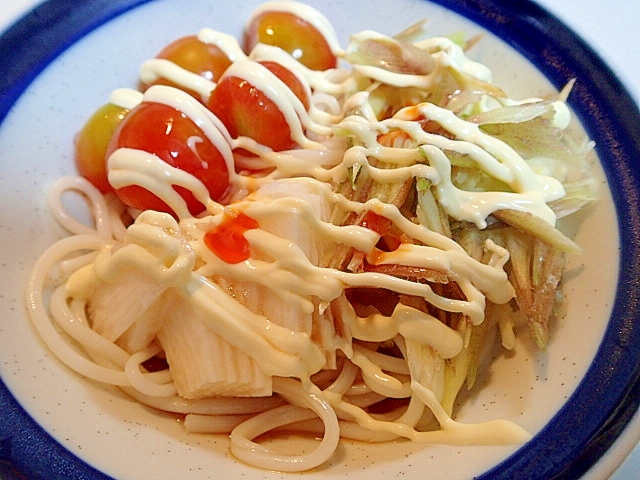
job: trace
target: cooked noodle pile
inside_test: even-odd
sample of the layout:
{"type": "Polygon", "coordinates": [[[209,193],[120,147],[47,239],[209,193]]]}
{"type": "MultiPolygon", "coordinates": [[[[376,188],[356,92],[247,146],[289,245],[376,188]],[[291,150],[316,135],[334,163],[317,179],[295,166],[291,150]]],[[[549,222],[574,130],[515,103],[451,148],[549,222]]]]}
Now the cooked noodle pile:
{"type": "MultiPolygon", "coordinates": [[[[555,227],[557,219],[575,212],[595,196],[586,158],[590,143],[569,136],[565,100],[569,87],[555,99],[515,101],[492,83],[489,68],[467,59],[463,46],[445,38],[412,39],[361,32],[345,50],[334,49],[343,64],[334,70],[311,71],[290,58],[285,63],[305,81],[312,96],[309,109],[292,108],[287,117],[297,148],[276,152],[247,137],[232,138],[197,98],[174,87],[156,85],[143,92],[117,90],[110,101],[131,106],[144,101],[178,105],[207,132],[215,125],[229,147],[229,188],[223,199],[213,200],[200,180],[143,152],[122,148],[109,157],[109,181],[116,187],[141,184],[164,201],[173,213],[128,208],[112,193],[104,194],[81,176],[59,179],[48,194],[52,214],[70,235],[52,245],[36,262],[28,286],[28,304],[35,329],[51,351],[71,369],[97,382],[117,386],[134,399],[156,409],[184,415],[184,427],[191,432],[230,433],[231,454],[250,465],[281,471],[303,471],[330,460],[341,437],[376,443],[404,438],[417,442],[455,444],[504,444],[525,442],[530,434],[506,419],[467,425],[452,420],[459,391],[473,386],[483,358],[498,333],[504,348],[513,348],[518,324],[527,324],[538,346],[546,348],[550,322],[559,312],[564,255],[580,249],[555,227]],[[284,430],[321,436],[316,449],[301,455],[282,453],[254,441],[261,434],[284,430]],[[86,201],[93,221],[84,223],[64,207],[63,196],[75,194],[86,201]],[[175,185],[189,191],[207,210],[193,215],[175,185]],[[404,69],[395,68],[388,56],[404,61],[404,69]]],[[[141,78],[173,76],[195,92],[202,86],[177,66],[151,61],[144,65],[141,78]]],[[[282,58],[282,52],[261,44],[247,57],[236,60],[236,72],[257,58],[282,58]]],[[[222,36],[205,28],[198,37],[218,41],[222,36]]],[[[216,86],[212,83],[200,88],[205,95],[216,86]]]]}

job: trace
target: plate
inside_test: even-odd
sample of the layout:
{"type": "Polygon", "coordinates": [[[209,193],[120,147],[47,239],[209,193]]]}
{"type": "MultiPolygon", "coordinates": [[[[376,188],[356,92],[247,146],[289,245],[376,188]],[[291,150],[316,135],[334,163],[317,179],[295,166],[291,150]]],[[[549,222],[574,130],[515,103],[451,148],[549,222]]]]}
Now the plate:
{"type": "MultiPolygon", "coordinates": [[[[469,35],[487,32],[471,56],[491,66],[497,82],[513,97],[544,95],[575,77],[578,81],[569,103],[598,147],[595,174],[602,178],[603,194],[599,205],[572,225],[586,253],[571,260],[567,287],[570,309],[567,319],[558,325],[547,354],[537,354],[526,342],[511,355],[500,357],[488,373],[488,385],[466,400],[459,415],[469,421],[508,416],[537,435],[522,448],[419,446],[397,443],[382,446],[345,443],[329,465],[307,475],[319,478],[414,478],[429,470],[434,478],[514,478],[516,471],[532,478],[578,477],[605,453],[639,406],[640,340],[638,309],[640,269],[640,176],[640,138],[637,109],[614,75],[589,47],[546,12],[529,2],[481,1],[368,0],[366,12],[355,1],[312,1],[333,22],[344,46],[348,34],[369,27],[392,35],[423,16],[429,18],[433,35],[462,30],[469,35]]],[[[23,304],[23,283],[33,259],[54,239],[64,235],[49,216],[44,202],[47,188],[56,177],[73,172],[70,140],[89,113],[103,103],[113,88],[135,85],[137,67],[172,39],[207,26],[237,35],[256,2],[241,0],[231,10],[209,0],[190,1],[188,10],[177,0],[92,0],[76,5],[54,0],[45,2],[2,35],[0,45],[3,73],[0,79],[0,194],[2,198],[0,216],[0,372],[3,383],[0,389],[0,458],[32,478],[199,478],[218,477],[280,478],[279,474],[252,470],[236,462],[228,455],[226,438],[187,435],[174,419],[145,409],[117,392],[86,382],[59,364],[39,342],[26,319],[23,304]]]]}

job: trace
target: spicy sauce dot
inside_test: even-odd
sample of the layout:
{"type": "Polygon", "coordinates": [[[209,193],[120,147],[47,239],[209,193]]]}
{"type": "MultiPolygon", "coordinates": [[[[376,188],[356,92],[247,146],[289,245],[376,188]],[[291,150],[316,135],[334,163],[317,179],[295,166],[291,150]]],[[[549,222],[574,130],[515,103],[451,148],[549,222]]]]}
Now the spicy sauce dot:
{"type": "Polygon", "coordinates": [[[256,220],[241,212],[237,211],[225,212],[224,217],[221,223],[205,234],[204,239],[204,243],[214,254],[227,263],[234,264],[247,260],[250,256],[250,245],[244,236],[244,233],[249,230],[258,228],[259,224],[256,220]]]}

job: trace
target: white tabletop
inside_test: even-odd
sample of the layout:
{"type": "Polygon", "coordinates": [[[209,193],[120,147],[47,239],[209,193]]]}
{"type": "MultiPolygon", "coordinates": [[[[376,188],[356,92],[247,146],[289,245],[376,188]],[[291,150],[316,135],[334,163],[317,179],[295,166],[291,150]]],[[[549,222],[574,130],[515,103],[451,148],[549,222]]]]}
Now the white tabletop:
{"type": "MultiPolygon", "coordinates": [[[[640,42],[637,37],[637,24],[640,17],[640,2],[628,2],[620,0],[563,0],[559,2],[555,0],[536,0],[539,4],[555,15],[581,37],[586,40],[611,68],[623,83],[636,102],[640,105],[640,42]]],[[[617,444],[618,448],[613,448],[612,454],[607,455],[585,478],[594,479],[606,478],[611,471],[613,465],[618,465],[627,457],[621,467],[611,476],[611,480],[629,480],[636,477],[640,471],[640,446],[636,447],[629,456],[629,439],[640,439],[640,416],[633,420],[617,444]]],[[[12,2],[0,1],[0,33],[9,25],[42,0],[13,0],[12,2]]]]}
{"type": "Polygon", "coordinates": [[[539,4],[555,15],[591,45],[595,50],[608,64],[624,83],[636,102],[640,104],[640,43],[637,37],[637,25],[640,18],[640,2],[629,2],[622,0],[564,0],[560,1],[552,0],[536,0],[539,4]]]}

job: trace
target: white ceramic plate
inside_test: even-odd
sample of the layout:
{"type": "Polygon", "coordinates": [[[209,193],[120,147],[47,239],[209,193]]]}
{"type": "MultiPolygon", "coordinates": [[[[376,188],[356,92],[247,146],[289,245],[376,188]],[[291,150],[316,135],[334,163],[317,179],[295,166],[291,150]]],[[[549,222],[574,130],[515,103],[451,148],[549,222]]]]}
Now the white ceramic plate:
{"type": "MultiPolygon", "coordinates": [[[[423,16],[431,20],[433,35],[464,30],[469,36],[489,30],[481,44],[472,51],[473,58],[492,66],[496,81],[514,97],[545,96],[577,74],[579,82],[570,102],[597,143],[601,162],[593,166],[604,185],[601,202],[574,222],[578,242],[585,247],[584,255],[570,259],[567,287],[570,314],[556,328],[547,353],[541,354],[525,341],[513,354],[501,356],[487,374],[484,383],[462,406],[459,417],[465,422],[508,417],[538,435],[518,452],[516,447],[478,447],[416,446],[402,442],[384,445],[367,445],[345,442],[329,465],[307,475],[320,478],[418,478],[429,472],[429,478],[468,478],[485,474],[493,478],[512,478],[514,472],[525,472],[532,478],[548,478],[555,473],[580,474],[602,455],[638,406],[637,375],[640,354],[637,312],[632,310],[638,298],[638,207],[624,200],[639,193],[637,167],[640,154],[637,127],[620,118],[619,111],[636,108],[624,92],[615,96],[616,82],[602,86],[609,73],[596,56],[558,22],[530,3],[501,1],[441,2],[443,6],[419,0],[368,0],[365,10],[360,1],[312,1],[333,23],[344,46],[349,33],[370,28],[392,35],[423,16]]],[[[229,4],[209,0],[179,1],[92,0],[77,6],[54,0],[45,3],[0,39],[0,57],[7,68],[0,80],[0,241],[0,373],[5,386],[0,391],[2,423],[0,437],[16,467],[37,478],[173,478],[279,478],[280,474],[261,472],[237,463],[227,453],[227,438],[186,434],[176,420],[143,407],[116,391],[92,384],[67,370],[46,351],[30,327],[24,311],[23,286],[30,264],[47,245],[64,234],[49,217],[44,196],[53,179],[72,172],[71,139],[88,115],[105,101],[113,88],[135,85],[138,66],[173,39],[207,26],[237,35],[256,1],[242,0],[229,4]]]]}

